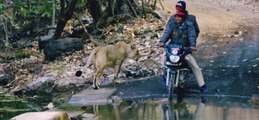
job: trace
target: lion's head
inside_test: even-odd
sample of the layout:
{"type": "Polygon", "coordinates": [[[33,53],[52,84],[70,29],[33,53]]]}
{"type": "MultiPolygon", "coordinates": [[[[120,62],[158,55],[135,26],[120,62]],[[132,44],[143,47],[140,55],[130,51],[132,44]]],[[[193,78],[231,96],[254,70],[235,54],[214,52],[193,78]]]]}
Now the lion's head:
{"type": "Polygon", "coordinates": [[[133,60],[138,61],[141,56],[140,57],[140,53],[137,47],[135,46],[137,45],[131,45],[130,48],[131,46],[131,50],[128,55],[128,58],[135,59],[133,60]]]}

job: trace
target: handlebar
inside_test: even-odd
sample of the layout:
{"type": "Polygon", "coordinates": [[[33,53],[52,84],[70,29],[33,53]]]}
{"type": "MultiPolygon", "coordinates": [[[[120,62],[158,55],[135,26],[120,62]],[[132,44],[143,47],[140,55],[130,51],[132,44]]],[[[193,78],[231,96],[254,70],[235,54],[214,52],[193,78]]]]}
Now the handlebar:
{"type": "MultiPolygon", "coordinates": [[[[191,49],[191,47],[181,47],[183,50],[188,52],[197,51],[196,49],[194,50],[191,49]]],[[[171,48],[170,45],[166,44],[163,44],[165,45],[161,47],[165,49],[170,49],[171,48]]]]}

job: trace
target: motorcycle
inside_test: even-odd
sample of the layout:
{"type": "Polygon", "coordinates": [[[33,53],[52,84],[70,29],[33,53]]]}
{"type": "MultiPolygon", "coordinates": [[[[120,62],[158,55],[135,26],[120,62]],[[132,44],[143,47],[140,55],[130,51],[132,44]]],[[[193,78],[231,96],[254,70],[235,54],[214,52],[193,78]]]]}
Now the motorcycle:
{"type": "Polygon", "coordinates": [[[183,88],[184,79],[188,76],[191,71],[191,70],[185,59],[185,57],[186,55],[191,53],[192,50],[188,47],[183,47],[182,45],[174,44],[169,44],[171,45],[166,44],[165,46],[164,44],[165,52],[165,57],[164,63],[162,67],[164,74],[165,76],[166,74],[166,82],[165,84],[167,89],[168,95],[169,93],[168,98],[171,99],[173,94],[174,88],[179,88],[177,87],[183,88]]]}

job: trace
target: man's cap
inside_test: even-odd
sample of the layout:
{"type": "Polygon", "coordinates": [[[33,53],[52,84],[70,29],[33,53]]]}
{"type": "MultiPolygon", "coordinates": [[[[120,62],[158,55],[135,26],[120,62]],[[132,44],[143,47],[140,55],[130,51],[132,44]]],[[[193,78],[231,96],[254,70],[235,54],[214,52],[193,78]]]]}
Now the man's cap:
{"type": "Polygon", "coordinates": [[[181,10],[177,10],[175,14],[175,16],[178,16],[182,18],[183,19],[187,18],[186,17],[186,13],[187,15],[186,11],[181,10]]]}
{"type": "Polygon", "coordinates": [[[186,8],[186,3],[183,1],[179,1],[176,3],[176,7],[179,7],[183,10],[187,9],[186,8]]]}
{"type": "Polygon", "coordinates": [[[175,15],[181,16],[185,16],[186,14],[187,13],[181,10],[177,10],[175,15]]]}

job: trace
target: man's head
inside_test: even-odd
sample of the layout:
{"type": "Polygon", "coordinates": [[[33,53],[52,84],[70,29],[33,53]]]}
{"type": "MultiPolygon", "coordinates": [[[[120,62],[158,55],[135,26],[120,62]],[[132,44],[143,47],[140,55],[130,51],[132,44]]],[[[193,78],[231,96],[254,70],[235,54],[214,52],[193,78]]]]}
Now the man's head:
{"type": "Polygon", "coordinates": [[[185,20],[186,14],[186,12],[181,10],[177,10],[175,15],[175,19],[177,23],[181,23],[185,20]]]}
{"type": "Polygon", "coordinates": [[[186,10],[186,3],[183,1],[179,1],[177,2],[175,8],[176,6],[176,10],[186,10]]]}

